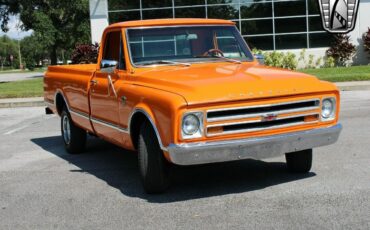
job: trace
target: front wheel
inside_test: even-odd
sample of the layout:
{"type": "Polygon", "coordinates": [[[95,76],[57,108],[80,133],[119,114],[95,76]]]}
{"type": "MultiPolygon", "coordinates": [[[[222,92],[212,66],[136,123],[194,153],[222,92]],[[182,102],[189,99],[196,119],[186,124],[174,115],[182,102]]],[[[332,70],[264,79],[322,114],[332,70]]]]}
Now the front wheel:
{"type": "Polygon", "coordinates": [[[287,153],[285,154],[287,166],[289,171],[295,173],[305,173],[309,172],[312,166],[312,149],[307,149],[309,150],[304,150],[295,152],[287,153]]]}
{"type": "Polygon", "coordinates": [[[61,130],[65,148],[69,154],[75,154],[83,152],[85,148],[86,142],[86,138],[87,134],[86,131],[74,125],[70,115],[66,110],[63,110],[61,114],[61,130]]]}
{"type": "Polygon", "coordinates": [[[144,189],[148,193],[159,193],[163,192],[167,189],[169,185],[169,181],[168,170],[169,164],[163,156],[163,152],[160,147],[158,141],[157,137],[153,128],[148,121],[143,121],[145,122],[141,125],[138,143],[138,157],[139,167],[141,179],[144,189]]]}

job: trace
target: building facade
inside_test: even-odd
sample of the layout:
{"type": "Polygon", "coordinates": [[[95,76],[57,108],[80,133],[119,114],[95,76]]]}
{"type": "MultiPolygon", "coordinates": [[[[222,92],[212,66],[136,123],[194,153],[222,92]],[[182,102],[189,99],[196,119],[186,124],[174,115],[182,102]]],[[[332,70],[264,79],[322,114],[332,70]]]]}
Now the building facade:
{"type": "MultiPolygon", "coordinates": [[[[103,31],[106,26],[113,23],[130,20],[137,20],[161,18],[216,18],[227,19],[235,22],[237,27],[250,47],[265,50],[288,50],[297,54],[303,49],[307,49],[307,54],[313,54],[318,57],[325,55],[325,51],[330,43],[331,35],[323,30],[319,8],[317,0],[295,0],[291,1],[281,0],[90,0],[90,11],[92,40],[100,43],[100,38],[103,31]]],[[[360,0],[359,10],[355,30],[350,33],[351,37],[351,41],[359,47],[358,51],[354,59],[355,64],[361,64],[368,63],[361,46],[362,39],[362,35],[370,25],[370,0],[360,0]]]]}

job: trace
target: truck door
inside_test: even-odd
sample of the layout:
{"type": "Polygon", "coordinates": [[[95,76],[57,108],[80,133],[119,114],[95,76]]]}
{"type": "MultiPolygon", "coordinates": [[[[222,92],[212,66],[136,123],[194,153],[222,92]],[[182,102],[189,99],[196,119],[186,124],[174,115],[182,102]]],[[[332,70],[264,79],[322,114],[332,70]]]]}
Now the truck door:
{"type": "Polygon", "coordinates": [[[107,32],[102,45],[103,50],[99,68],[96,72],[90,83],[90,99],[91,121],[96,134],[117,144],[122,144],[122,134],[127,130],[120,127],[119,110],[119,101],[117,89],[120,78],[120,69],[122,69],[124,64],[123,59],[123,51],[121,30],[107,32]]]}

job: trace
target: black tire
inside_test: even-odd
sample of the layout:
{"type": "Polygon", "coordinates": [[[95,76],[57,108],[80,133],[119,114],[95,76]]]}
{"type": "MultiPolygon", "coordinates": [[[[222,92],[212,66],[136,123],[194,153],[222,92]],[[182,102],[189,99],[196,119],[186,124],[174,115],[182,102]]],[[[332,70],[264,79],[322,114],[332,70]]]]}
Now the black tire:
{"type": "Polygon", "coordinates": [[[305,173],[309,172],[312,166],[312,149],[307,149],[309,150],[304,150],[285,154],[287,166],[289,171],[295,173],[305,173]]]}
{"type": "Polygon", "coordinates": [[[169,186],[169,164],[164,157],[163,152],[160,147],[158,141],[157,137],[154,130],[152,126],[148,121],[144,121],[140,128],[140,131],[138,141],[138,160],[141,179],[144,189],[146,193],[161,193],[165,191],[169,186]]]}
{"type": "Polygon", "coordinates": [[[64,144],[65,148],[69,154],[77,154],[83,152],[85,149],[87,132],[84,130],[74,125],[70,115],[66,109],[64,109],[61,114],[61,127],[62,137],[64,144]],[[64,126],[69,126],[69,135],[66,131],[66,127],[64,126]]]}

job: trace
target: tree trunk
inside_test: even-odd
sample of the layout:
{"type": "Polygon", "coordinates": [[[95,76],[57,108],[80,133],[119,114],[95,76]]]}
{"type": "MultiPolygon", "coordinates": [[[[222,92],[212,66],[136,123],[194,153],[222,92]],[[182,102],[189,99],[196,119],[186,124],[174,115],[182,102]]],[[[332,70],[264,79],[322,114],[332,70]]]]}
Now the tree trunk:
{"type": "Polygon", "coordinates": [[[57,65],[57,47],[53,47],[51,51],[51,58],[50,56],[51,60],[51,65],[57,65]]]}

